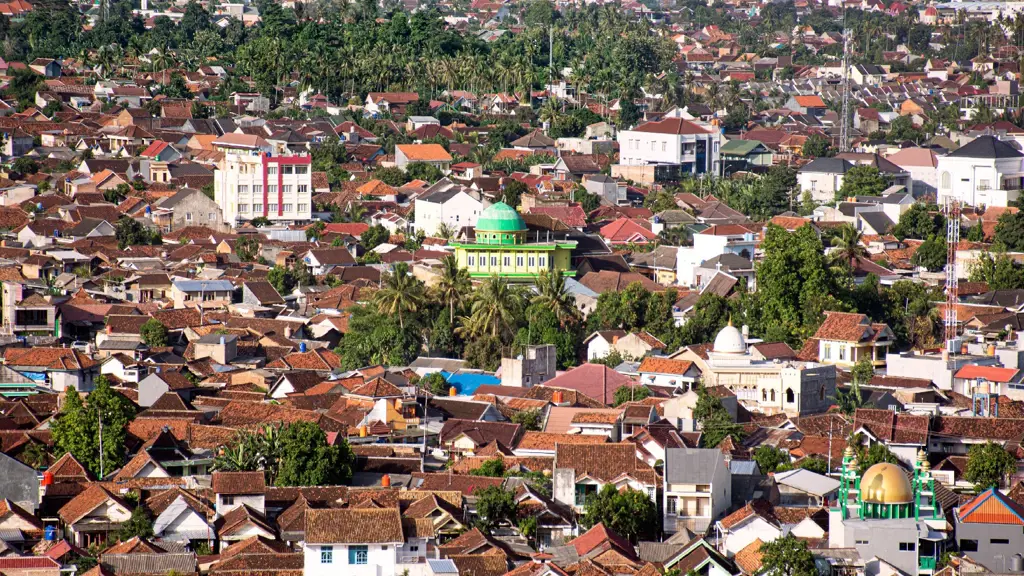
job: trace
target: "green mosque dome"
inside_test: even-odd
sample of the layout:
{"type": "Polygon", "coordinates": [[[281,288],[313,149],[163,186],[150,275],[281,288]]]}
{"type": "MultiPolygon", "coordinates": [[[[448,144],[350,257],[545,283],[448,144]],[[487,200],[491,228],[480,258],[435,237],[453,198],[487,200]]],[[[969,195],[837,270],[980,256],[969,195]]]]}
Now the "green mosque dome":
{"type": "Polygon", "coordinates": [[[510,206],[502,202],[497,202],[484,210],[478,219],[476,227],[476,231],[493,232],[521,232],[527,229],[525,222],[519,213],[510,206]]]}

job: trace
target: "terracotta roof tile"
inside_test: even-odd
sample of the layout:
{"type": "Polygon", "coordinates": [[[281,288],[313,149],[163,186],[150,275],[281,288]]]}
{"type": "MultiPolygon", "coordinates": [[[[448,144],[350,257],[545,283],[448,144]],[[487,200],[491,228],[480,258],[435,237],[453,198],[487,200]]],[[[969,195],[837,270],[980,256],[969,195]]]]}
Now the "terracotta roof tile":
{"type": "Polygon", "coordinates": [[[351,544],[400,543],[404,542],[400,512],[396,509],[383,509],[350,508],[346,509],[307,509],[305,519],[305,542],[318,543],[351,544]]]}

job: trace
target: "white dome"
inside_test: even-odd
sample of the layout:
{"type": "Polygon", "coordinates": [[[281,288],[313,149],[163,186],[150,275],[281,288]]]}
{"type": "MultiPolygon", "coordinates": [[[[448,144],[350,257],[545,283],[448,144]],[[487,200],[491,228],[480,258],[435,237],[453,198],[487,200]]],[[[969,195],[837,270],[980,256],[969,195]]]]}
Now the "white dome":
{"type": "Polygon", "coordinates": [[[745,339],[740,330],[735,327],[730,323],[719,332],[715,339],[712,352],[726,354],[744,354],[747,352],[745,339]]]}

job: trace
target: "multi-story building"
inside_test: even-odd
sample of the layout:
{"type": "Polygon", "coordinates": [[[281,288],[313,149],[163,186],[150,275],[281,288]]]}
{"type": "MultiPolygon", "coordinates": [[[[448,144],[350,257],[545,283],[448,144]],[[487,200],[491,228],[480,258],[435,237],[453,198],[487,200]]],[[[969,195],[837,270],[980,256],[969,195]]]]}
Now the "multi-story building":
{"type": "Polygon", "coordinates": [[[941,205],[948,196],[968,206],[985,206],[1005,207],[1018,198],[1022,187],[1022,153],[1011,145],[993,136],[985,135],[979,137],[951,153],[938,157],[936,169],[939,175],[938,200],[941,205]]]}
{"type": "Polygon", "coordinates": [[[665,451],[665,473],[663,479],[663,495],[664,529],[666,533],[673,533],[685,528],[695,533],[703,533],[714,520],[722,516],[732,503],[732,475],[721,451],[716,449],[671,448],[665,451]]]}
{"type": "Polygon", "coordinates": [[[627,166],[660,166],[669,172],[684,173],[704,174],[702,173],[720,174],[720,132],[714,127],[681,118],[668,118],[660,121],[646,122],[630,130],[621,131],[617,137],[620,148],[620,164],[627,166]]]}
{"type": "Polygon", "coordinates": [[[221,209],[224,221],[232,225],[261,216],[280,223],[308,221],[312,219],[312,180],[311,159],[310,155],[276,156],[254,151],[249,153],[228,152],[215,172],[214,189],[214,199],[221,209]]]}
{"type": "MultiPolygon", "coordinates": [[[[757,235],[753,230],[737,224],[714,225],[693,236],[693,247],[679,247],[677,257],[677,282],[684,286],[703,287],[712,277],[699,277],[698,270],[704,262],[725,254],[734,254],[752,262],[757,244],[757,235]]],[[[753,280],[753,273],[748,280],[753,280]]]]}

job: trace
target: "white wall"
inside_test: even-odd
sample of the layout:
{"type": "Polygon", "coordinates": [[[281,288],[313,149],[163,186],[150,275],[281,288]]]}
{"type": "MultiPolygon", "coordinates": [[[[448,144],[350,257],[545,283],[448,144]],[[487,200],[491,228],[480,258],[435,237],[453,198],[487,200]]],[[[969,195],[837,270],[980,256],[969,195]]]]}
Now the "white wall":
{"type": "Polygon", "coordinates": [[[940,203],[949,195],[972,207],[982,205],[1003,207],[1007,206],[1008,202],[1017,198],[1019,191],[1004,192],[1001,188],[1003,175],[1021,172],[1021,158],[994,159],[964,158],[940,156],[937,163],[938,185],[938,199],[940,203]]]}
{"type": "Polygon", "coordinates": [[[342,575],[349,576],[387,576],[398,574],[396,567],[396,545],[368,544],[368,564],[360,565],[349,564],[348,544],[333,544],[333,562],[329,564],[321,564],[321,546],[316,544],[303,543],[304,576],[337,576],[342,575]]]}
{"type": "Polygon", "coordinates": [[[800,190],[802,196],[804,192],[810,192],[812,200],[819,203],[826,203],[834,201],[836,193],[842,186],[843,178],[843,174],[834,174],[815,172],[798,172],[797,177],[800,190]]]}

